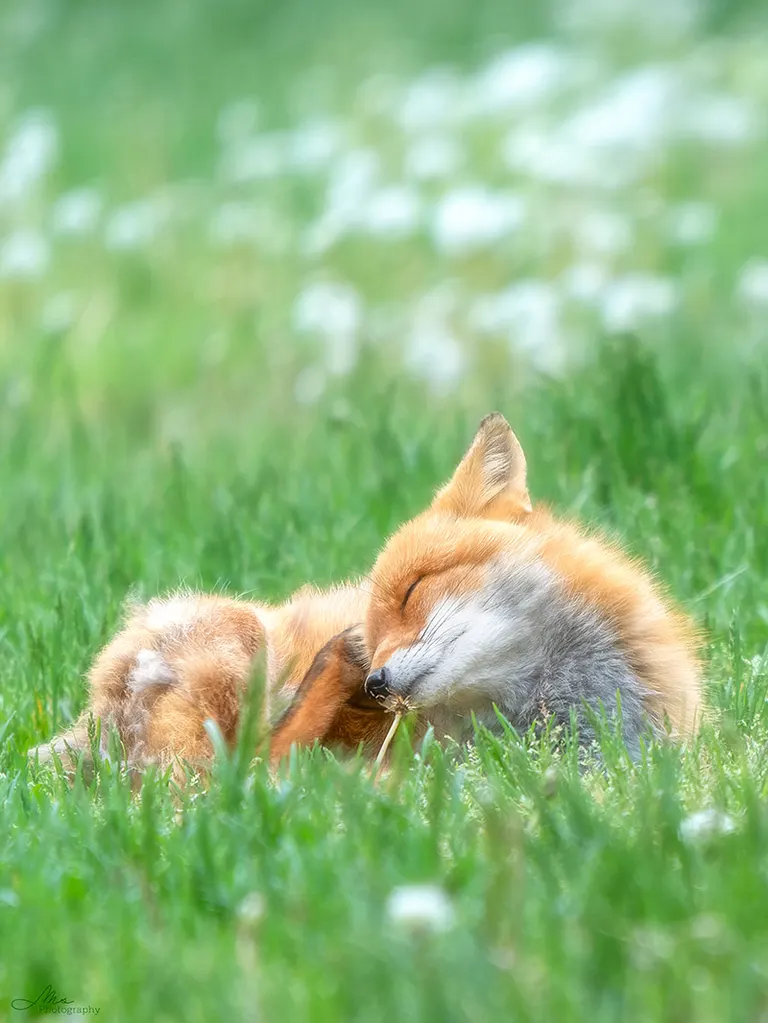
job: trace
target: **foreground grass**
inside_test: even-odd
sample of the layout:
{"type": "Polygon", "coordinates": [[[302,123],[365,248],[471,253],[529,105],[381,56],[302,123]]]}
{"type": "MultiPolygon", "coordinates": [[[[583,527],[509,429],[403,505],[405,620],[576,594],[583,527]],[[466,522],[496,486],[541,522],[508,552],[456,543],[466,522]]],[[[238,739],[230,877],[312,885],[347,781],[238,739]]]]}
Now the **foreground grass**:
{"type": "Polygon", "coordinates": [[[41,413],[15,417],[3,459],[3,478],[12,482],[2,536],[3,705],[0,984],[4,999],[31,998],[47,984],[79,1005],[100,1006],[105,1019],[487,1019],[492,1012],[510,1018],[745,1020],[765,1012],[767,953],[766,673],[763,604],[765,479],[751,468],[760,439],[761,369],[748,367],[707,410],[707,422],[656,357],[629,343],[596,355],[596,364],[567,384],[533,383],[508,411],[528,445],[534,492],[622,534],[708,626],[713,721],[690,749],[655,747],[633,765],[610,735],[602,737],[603,766],[580,772],[573,756],[515,738],[481,735],[469,750],[400,747],[392,775],[377,789],[361,762],[339,763],[321,751],[301,753],[276,785],[245,757],[221,763],[211,791],[172,797],[163,779],[150,780],[137,797],[119,771],[104,765],[94,784],[68,787],[49,773],[27,770],[23,750],[70,718],[83,702],[80,674],[115,623],[126,588],[154,592],[179,581],[279,597],[309,577],[321,581],[365,568],[383,534],[422,504],[460,453],[472,420],[449,406],[414,414],[417,403],[402,393],[383,403],[363,377],[346,419],[315,412],[291,431],[217,440],[216,452],[128,442],[107,419],[99,439],[82,431],[70,392],[49,381],[39,400],[65,411],[68,428],[52,437],[41,413]],[[387,913],[387,899],[397,885],[428,882],[442,887],[454,907],[454,923],[447,931],[398,926],[387,913]],[[599,388],[600,403],[582,399],[588,385],[599,388]]]}
{"type": "MultiPolygon", "coordinates": [[[[533,225],[525,246],[448,261],[419,234],[394,247],[355,237],[306,265],[293,253],[214,249],[195,214],[136,249],[105,252],[101,235],[54,242],[50,270],[40,278],[0,282],[0,1019],[24,1017],[11,1000],[35,998],[45,987],[109,1020],[671,1020],[755,1021],[768,1015],[768,820],[766,793],[768,594],[768,379],[762,315],[735,302],[743,261],[758,254],[767,151],[764,141],[705,160],[686,150],[665,155],[667,173],[606,202],[637,229],[638,244],[605,269],[680,276],[681,302],[660,324],[602,341],[594,319],[572,323],[574,358],[549,379],[486,338],[449,395],[403,369],[409,342],[366,344],[348,376],[329,374],[309,405],[294,401],[296,375],[319,349],[299,344],[290,327],[294,296],[316,275],[353,281],[375,313],[418,296],[455,279],[470,298],[532,274],[557,274],[577,253],[546,248],[547,225],[571,213],[571,195],[532,186],[533,225]],[[70,721],[84,704],[83,672],[117,624],[125,594],[150,595],[181,584],[278,600],[309,579],[322,584],[368,569],[385,535],[422,506],[451,471],[483,413],[504,411],[526,447],[533,496],[612,533],[648,562],[701,625],[712,718],[690,748],[655,746],[633,764],[610,733],[601,737],[601,759],[582,771],[571,748],[483,734],[466,750],[398,741],[394,769],[377,788],[360,761],[339,762],[321,750],[297,753],[276,785],[244,747],[219,763],[210,790],[171,794],[165,779],[150,777],[138,795],[114,764],[70,788],[52,773],[27,767],[26,750],[70,721]],[[659,238],[643,203],[655,188],[662,203],[700,196],[717,205],[720,226],[702,248],[681,254],[659,238]],[[450,907],[441,920],[399,924],[388,903],[394,888],[424,882],[442,890],[450,907]],[[70,288],[80,304],[70,319],[60,313],[70,288]]],[[[499,32],[515,39],[540,30],[538,15],[514,25],[494,0],[471,9],[337,4],[322,29],[291,6],[255,38],[237,1],[199,16],[170,0],[149,17],[141,4],[52,8],[38,26],[25,5],[8,4],[1,75],[21,107],[42,103],[54,109],[64,139],[54,192],[100,179],[108,205],[210,173],[215,119],[223,103],[257,90],[270,124],[286,120],[281,104],[303,63],[334,64],[344,117],[345,86],[389,40],[408,68],[481,60],[499,32]],[[414,15],[407,47],[402,22],[414,15]]],[[[254,184],[303,226],[323,189],[319,182],[285,183],[254,184]]],[[[729,58],[726,83],[743,78],[758,97],[765,80],[748,41],[729,58]]],[[[638,54],[624,38],[611,42],[610,60],[683,60],[686,40],[638,54]]],[[[466,171],[498,181],[482,136],[466,171]]],[[[32,191],[23,215],[46,226],[48,193],[32,191]]],[[[227,196],[215,187],[200,200],[206,217],[227,196]]],[[[376,125],[360,119],[357,146],[373,144],[376,125]]],[[[712,3],[706,16],[721,24],[725,12],[712,3]]],[[[583,200],[604,213],[604,193],[583,200]]]]}

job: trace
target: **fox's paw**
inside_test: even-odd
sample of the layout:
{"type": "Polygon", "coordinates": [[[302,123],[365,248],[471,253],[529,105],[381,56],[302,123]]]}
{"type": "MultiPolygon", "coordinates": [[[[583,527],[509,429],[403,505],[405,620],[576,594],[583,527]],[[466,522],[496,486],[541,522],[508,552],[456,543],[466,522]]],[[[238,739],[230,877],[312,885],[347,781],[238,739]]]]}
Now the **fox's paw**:
{"type": "Polygon", "coordinates": [[[355,625],[345,630],[331,639],[324,649],[326,655],[336,660],[339,668],[339,681],[343,690],[351,696],[362,691],[364,682],[370,668],[370,661],[365,643],[362,625],[355,625]]]}

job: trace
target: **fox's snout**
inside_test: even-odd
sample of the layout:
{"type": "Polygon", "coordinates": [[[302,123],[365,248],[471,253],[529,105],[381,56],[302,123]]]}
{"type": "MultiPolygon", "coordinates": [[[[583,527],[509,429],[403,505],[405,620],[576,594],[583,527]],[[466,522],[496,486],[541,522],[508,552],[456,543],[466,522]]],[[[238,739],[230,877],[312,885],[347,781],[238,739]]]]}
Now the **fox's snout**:
{"type": "Polygon", "coordinates": [[[388,694],[391,681],[391,673],[387,667],[383,666],[369,674],[365,682],[365,690],[371,697],[382,698],[388,694]]]}

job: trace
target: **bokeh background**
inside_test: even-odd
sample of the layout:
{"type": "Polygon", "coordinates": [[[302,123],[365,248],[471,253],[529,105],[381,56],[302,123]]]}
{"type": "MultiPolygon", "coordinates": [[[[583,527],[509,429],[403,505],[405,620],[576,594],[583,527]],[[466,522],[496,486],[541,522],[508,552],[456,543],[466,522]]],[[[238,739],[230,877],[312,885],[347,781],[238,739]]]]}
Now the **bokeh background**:
{"type": "Polygon", "coordinates": [[[639,333],[668,347],[693,337],[701,354],[757,344],[768,301],[768,259],[763,218],[768,187],[765,123],[768,77],[760,5],[683,1],[559,0],[515,10],[494,0],[471,3],[287,3],[66,3],[8,0],[2,11],[0,206],[0,327],[7,402],[23,408],[34,389],[35,360],[64,359],[84,388],[83,412],[89,419],[145,412],[168,440],[250,419],[255,404],[287,417],[345,391],[365,360],[430,397],[468,401],[483,374],[517,386],[527,366],[563,376],[601,334],[639,333]]]}
{"type": "Polygon", "coordinates": [[[30,996],[47,984],[114,1019],[242,1018],[391,1020],[516,1018],[731,1020],[767,1019],[768,668],[768,15],[755,0],[549,0],[537,4],[446,0],[217,0],[3,0],[0,13],[0,996],[30,996]],[[283,783],[227,765],[207,798],[173,801],[163,784],[146,785],[140,801],[107,763],[90,791],[26,772],[26,750],[70,722],[85,703],[84,671],[118,623],[123,601],[184,584],[278,600],[309,579],[322,584],[368,569],[382,540],[449,475],[484,413],[503,410],[526,447],[532,495],[621,537],[702,625],[712,721],[692,750],[659,749],[634,768],[608,743],[603,771],[584,777],[554,752],[486,738],[467,754],[402,751],[392,786],[374,790],[363,768],[307,754],[283,783]],[[448,903],[434,944],[398,929],[387,908],[398,886],[428,882],[448,903]]]}

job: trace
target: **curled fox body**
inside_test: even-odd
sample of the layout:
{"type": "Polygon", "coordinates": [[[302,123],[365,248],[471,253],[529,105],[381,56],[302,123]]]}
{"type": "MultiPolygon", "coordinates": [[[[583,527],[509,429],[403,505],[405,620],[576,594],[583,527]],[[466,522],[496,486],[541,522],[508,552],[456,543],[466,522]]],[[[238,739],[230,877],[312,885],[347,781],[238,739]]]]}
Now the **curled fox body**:
{"type": "Polygon", "coordinates": [[[694,731],[703,711],[696,634],[686,617],[671,607],[647,571],[614,546],[531,506],[526,484],[526,463],[521,446],[501,414],[485,418],[474,441],[454,475],[425,512],[403,526],[386,544],[372,571],[366,635],[372,666],[365,688],[390,706],[403,700],[429,718],[438,730],[456,735],[466,731],[470,711],[491,728],[498,725],[494,704],[519,731],[548,718],[566,724],[575,711],[582,741],[591,740],[588,708],[614,715],[619,701],[624,738],[629,750],[637,753],[641,733],[649,727],[685,737],[694,731]]]}
{"type": "Polygon", "coordinates": [[[137,767],[152,762],[166,765],[183,759],[204,768],[214,753],[204,723],[208,719],[215,721],[228,744],[235,740],[243,699],[258,654],[266,654],[266,700],[292,701],[271,734],[270,751],[274,763],[294,744],[311,745],[316,739],[351,748],[386,733],[386,717],[362,691],[369,664],[355,625],[362,622],[368,597],[365,583],[340,586],[325,592],[306,586],[280,607],[213,595],[181,593],[130,607],[122,628],[97,657],[89,673],[89,702],[81,718],[49,743],[31,752],[42,760],[50,759],[54,751],[65,761],[88,746],[88,719],[101,719],[103,743],[110,727],[118,731],[128,762],[137,767]]]}

